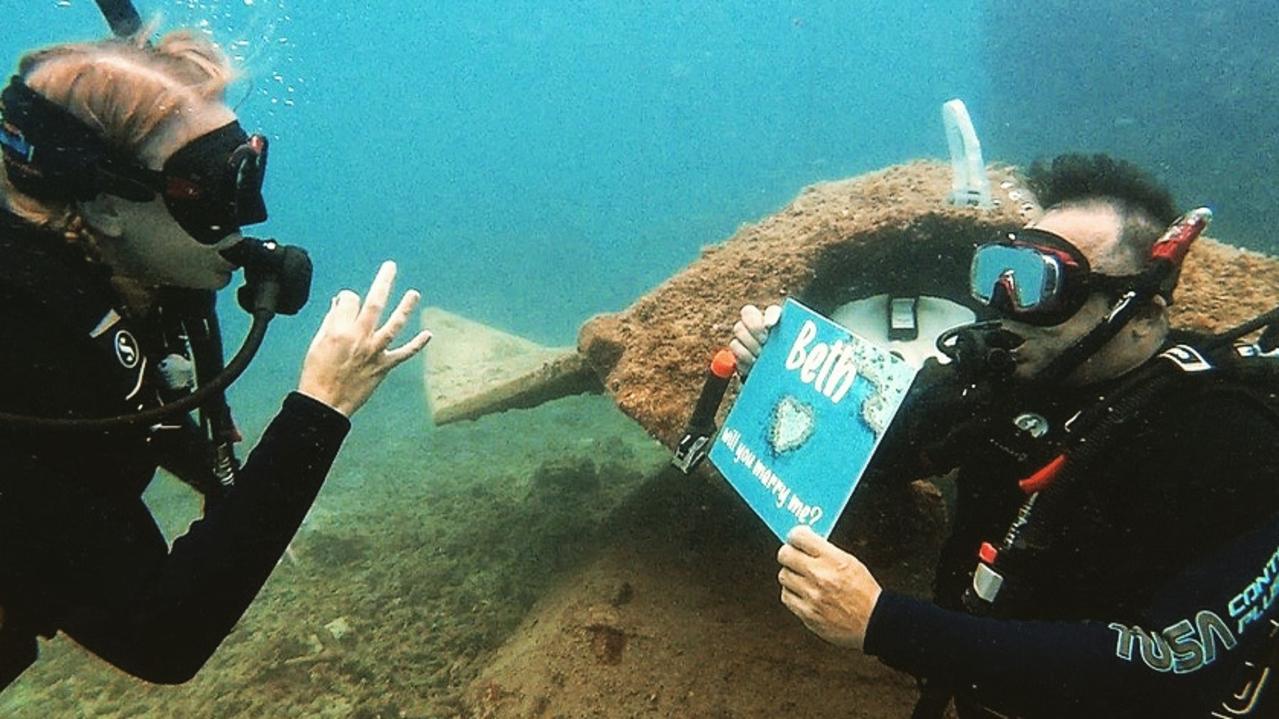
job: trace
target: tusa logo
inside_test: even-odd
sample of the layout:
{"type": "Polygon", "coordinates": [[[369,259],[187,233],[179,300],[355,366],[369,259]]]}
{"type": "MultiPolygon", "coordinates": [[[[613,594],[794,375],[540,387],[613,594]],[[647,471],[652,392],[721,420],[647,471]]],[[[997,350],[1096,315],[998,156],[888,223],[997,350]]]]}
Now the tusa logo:
{"type": "Polygon", "coordinates": [[[1149,632],[1137,626],[1112,623],[1108,627],[1117,632],[1116,657],[1131,662],[1138,656],[1147,667],[1157,672],[1171,671],[1177,674],[1193,672],[1211,664],[1216,660],[1220,648],[1228,651],[1237,647],[1238,641],[1224,620],[1214,612],[1201,609],[1193,620],[1183,619],[1161,631],[1149,632]]]}
{"type": "Polygon", "coordinates": [[[119,330],[114,337],[114,348],[118,359],[122,366],[128,369],[134,369],[139,363],[141,355],[136,339],[126,330],[119,330]]]}

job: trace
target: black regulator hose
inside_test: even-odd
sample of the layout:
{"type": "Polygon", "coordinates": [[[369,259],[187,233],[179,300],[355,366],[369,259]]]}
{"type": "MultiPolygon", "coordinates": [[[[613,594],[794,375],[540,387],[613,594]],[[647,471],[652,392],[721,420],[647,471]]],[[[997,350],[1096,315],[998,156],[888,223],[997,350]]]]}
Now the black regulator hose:
{"type": "Polygon", "coordinates": [[[163,406],[127,415],[106,418],[62,419],[0,413],[0,426],[18,426],[24,429],[48,431],[106,431],[131,426],[156,424],[176,414],[193,411],[237,380],[261,346],[269,323],[273,316],[269,311],[264,310],[255,314],[249,332],[241,348],[227,365],[223,372],[189,395],[163,406]]]}
{"type": "Polygon", "coordinates": [[[229,260],[245,268],[245,284],[237,291],[240,305],[253,316],[251,327],[241,347],[221,372],[189,395],[159,407],[117,417],[65,419],[0,413],[0,426],[15,426],[27,429],[50,431],[103,431],[132,426],[156,424],[173,415],[195,410],[228,387],[240,377],[260,348],[270,322],[277,313],[291,315],[299,311],[309,296],[313,267],[307,253],[299,247],[280,245],[274,241],[245,237],[242,241],[221,253],[229,260]]]}
{"type": "Polygon", "coordinates": [[[1257,343],[1264,351],[1272,351],[1279,343],[1279,306],[1264,314],[1230,329],[1223,333],[1214,337],[1210,341],[1210,349],[1232,343],[1253,332],[1265,329],[1257,343]]]}

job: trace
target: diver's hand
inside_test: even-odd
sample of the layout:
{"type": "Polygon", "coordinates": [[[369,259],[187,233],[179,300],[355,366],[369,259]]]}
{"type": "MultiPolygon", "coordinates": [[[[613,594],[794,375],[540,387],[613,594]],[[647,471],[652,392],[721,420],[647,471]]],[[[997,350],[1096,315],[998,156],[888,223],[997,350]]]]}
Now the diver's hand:
{"type": "Polygon", "coordinates": [[[729,346],[737,361],[737,369],[743,379],[749,372],[759,355],[772,327],[776,325],[780,317],[782,307],[772,304],[762,311],[756,305],[744,305],[741,310],[741,319],[734,324],[733,332],[734,336],[729,346]]]}
{"type": "Polygon", "coordinates": [[[818,536],[809,527],[801,525],[790,532],[787,541],[778,552],[778,560],[782,567],[779,573],[782,602],[814,633],[834,645],[862,650],[867,626],[882,591],[881,587],[868,570],[859,560],[818,536]]]}
{"type": "Polygon", "coordinates": [[[349,290],[343,290],[335,297],[320,329],[312,340],[303,365],[298,391],[328,405],[348,418],[366,402],[390,370],[418,353],[431,339],[431,333],[425,329],[399,348],[389,349],[390,343],[406,324],[421,297],[415,289],[407,291],[386,323],[377,327],[388,299],[396,273],[396,264],[388,260],[381,265],[362,306],[360,296],[349,290]]]}

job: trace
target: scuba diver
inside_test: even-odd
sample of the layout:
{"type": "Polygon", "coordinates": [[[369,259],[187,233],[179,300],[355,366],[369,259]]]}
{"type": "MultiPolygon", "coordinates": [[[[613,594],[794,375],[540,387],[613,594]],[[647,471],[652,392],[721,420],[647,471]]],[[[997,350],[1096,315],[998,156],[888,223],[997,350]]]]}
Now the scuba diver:
{"type": "Polygon", "coordinates": [[[381,324],[395,274],[394,263],[383,263],[364,300],[347,289],[336,295],[301,364],[301,378],[242,467],[234,454],[237,433],[222,391],[245,368],[274,313],[295,314],[308,297],[312,265],[302,249],[243,236],[239,229],[267,218],[261,190],[268,152],[265,137],[246,134],[222,97],[232,74],[227,58],[197,33],[174,32],[151,44],[127,1],[108,2],[116,39],[54,46],[25,55],[0,99],[4,172],[0,174],[0,689],[8,685],[37,658],[37,638],[61,632],[121,670],[151,682],[180,683],[192,677],[222,642],[270,575],[316,496],[355,414],[391,369],[418,353],[431,338],[427,331],[392,349],[419,298],[410,290],[381,324]],[[204,515],[169,547],[140,496],[160,466],[204,493],[204,515]],[[246,346],[224,367],[213,297],[239,267],[246,272],[239,303],[255,317],[246,346]]]}
{"type": "MultiPolygon", "coordinates": [[[[1278,310],[1215,337],[1170,331],[1168,308],[1185,253],[1211,217],[1203,208],[1177,218],[1170,195],[1135,167],[1104,156],[1067,155],[1029,168],[1028,185],[1046,209],[1035,222],[974,249],[969,291],[994,319],[958,327],[937,340],[949,363],[926,362],[863,481],[905,481],[957,471],[953,522],[935,575],[933,603],[883,589],[859,559],[800,526],[779,551],[781,600],[809,629],[832,644],[861,650],[921,679],[922,693],[913,717],[942,717],[953,700],[960,717],[1207,717],[1279,715],[1279,698],[1266,680],[1279,665],[1279,440],[1278,310]],[[1241,339],[1261,330],[1254,344],[1241,339]]],[[[747,373],[779,311],[746,306],[729,345],[747,373]]]]}

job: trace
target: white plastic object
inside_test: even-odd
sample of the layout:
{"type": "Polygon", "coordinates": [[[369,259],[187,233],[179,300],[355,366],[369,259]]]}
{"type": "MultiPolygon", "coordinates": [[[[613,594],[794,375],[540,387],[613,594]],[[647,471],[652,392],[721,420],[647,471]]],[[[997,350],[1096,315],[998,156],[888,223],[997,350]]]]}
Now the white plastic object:
{"type": "Polygon", "coordinates": [[[169,354],[158,363],[157,368],[166,387],[173,390],[192,389],[195,385],[195,368],[190,360],[178,354],[169,354]]]}
{"type": "Polygon", "coordinates": [[[962,100],[952,99],[942,105],[943,124],[945,128],[953,174],[952,189],[949,199],[952,204],[964,206],[974,206],[985,209],[993,208],[990,183],[986,172],[979,141],[966,107],[962,100]]]}
{"type": "Polygon", "coordinates": [[[917,337],[912,340],[890,340],[891,302],[894,297],[887,294],[880,294],[853,301],[835,308],[829,315],[830,319],[865,339],[895,353],[913,367],[919,369],[927,358],[932,357],[945,364],[951,360],[936,348],[936,341],[946,330],[976,321],[975,314],[968,308],[954,301],[939,297],[919,296],[915,304],[916,311],[917,337]]]}
{"type": "Polygon", "coordinates": [[[989,603],[995,600],[1002,586],[1003,576],[985,564],[980,562],[975,569],[972,582],[973,589],[978,597],[989,603]]]}

